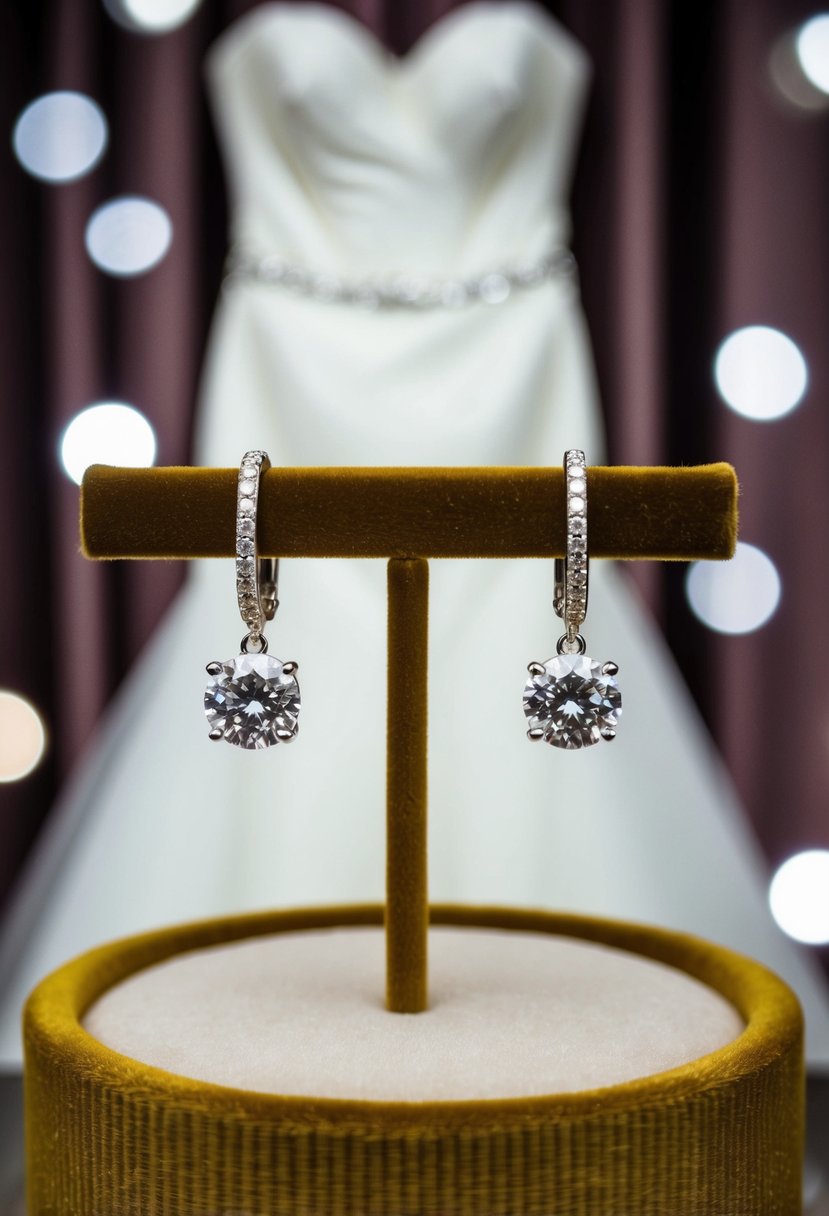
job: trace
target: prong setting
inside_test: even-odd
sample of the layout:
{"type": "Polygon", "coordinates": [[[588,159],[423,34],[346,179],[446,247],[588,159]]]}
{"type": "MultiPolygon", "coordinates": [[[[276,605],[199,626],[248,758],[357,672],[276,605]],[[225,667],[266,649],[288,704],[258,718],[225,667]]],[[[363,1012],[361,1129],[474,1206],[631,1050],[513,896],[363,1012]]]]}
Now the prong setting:
{"type": "Polygon", "coordinates": [[[212,661],[206,665],[207,674],[214,677],[220,675],[222,671],[222,664],[217,661],[212,661]]]}
{"type": "Polygon", "coordinates": [[[297,672],[299,666],[296,661],[288,661],[283,664],[283,672],[286,674],[291,675],[297,672]]]}
{"type": "Polygon", "coordinates": [[[615,738],[622,707],[622,698],[615,678],[605,670],[609,666],[616,670],[615,663],[602,664],[579,650],[574,653],[560,653],[543,664],[528,664],[530,675],[525,685],[523,703],[528,738],[534,742],[542,740],[554,747],[569,750],[578,750],[615,738]],[[534,667],[540,667],[536,675],[534,667]]]}
{"type": "Polygon", "coordinates": [[[300,690],[295,673],[296,663],[285,664],[266,653],[266,647],[249,654],[243,642],[243,654],[217,665],[218,672],[205,689],[204,702],[211,740],[223,739],[229,744],[251,750],[267,748],[277,744],[292,741],[297,734],[300,705],[300,690]]]}
{"type": "Polygon", "coordinates": [[[215,728],[209,732],[208,738],[212,741],[219,741],[223,739],[224,735],[223,730],[219,728],[215,728]]]}
{"type": "Polygon", "coordinates": [[[617,674],[619,669],[617,664],[612,661],[607,661],[602,666],[601,670],[603,675],[614,676],[617,674]]]}

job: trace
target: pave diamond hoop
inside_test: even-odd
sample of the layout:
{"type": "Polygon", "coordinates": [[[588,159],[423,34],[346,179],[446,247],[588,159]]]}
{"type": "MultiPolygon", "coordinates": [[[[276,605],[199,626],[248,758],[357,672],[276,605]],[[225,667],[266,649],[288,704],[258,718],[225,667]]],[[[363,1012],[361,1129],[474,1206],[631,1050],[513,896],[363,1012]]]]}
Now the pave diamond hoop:
{"type": "Polygon", "coordinates": [[[523,705],[529,739],[536,742],[543,740],[555,747],[570,750],[582,749],[603,740],[614,740],[623,703],[616,679],[618,665],[610,660],[602,664],[586,655],[586,642],[579,631],[586,615],[588,598],[587,471],[584,453],[576,449],[565,451],[564,464],[566,512],[566,537],[564,558],[555,560],[553,605],[566,630],[557,643],[556,655],[544,662],[534,661],[528,664],[529,679],[524,688],[523,705]]]}
{"type": "Polygon", "coordinates": [[[225,661],[211,661],[206,668],[210,680],[204,694],[204,710],[210,726],[209,738],[214,741],[222,740],[248,750],[267,748],[278,743],[291,741],[297,736],[300,692],[296,674],[299,665],[293,661],[284,662],[267,654],[268,645],[263,630],[265,622],[273,619],[277,608],[278,559],[259,557],[257,543],[258,502],[261,476],[271,465],[265,451],[254,450],[246,453],[242,460],[238,478],[236,516],[236,586],[239,611],[248,630],[241,642],[241,655],[225,661]]]}
{"type": "Polygon", "coordinates": [[[236,532],[236,583],[239,612],[248,630],[241,647],[244,654],[251,649],[263,654],[267,647],[263,632],[265,622],[273,619],[278,605],[278,559],[259,557],[257,540],[258,504],[261,475],[270,468],[270,460],[264,451],[255,450],[245,453],[240,466],[237,487],[236,532]]]}
{"type": "Polygon", "coordinates": [[[589,569],[587,523],[587,469],[583,450],[572,449],[565,453],[564,464],[566,519],[565,557],[555,559],[553,604],[555,612],[564,622],[565,632],[558,644],[558,653],[584,653],[585,644],[579,630],[586,616],[589,584],[589,569]]]}

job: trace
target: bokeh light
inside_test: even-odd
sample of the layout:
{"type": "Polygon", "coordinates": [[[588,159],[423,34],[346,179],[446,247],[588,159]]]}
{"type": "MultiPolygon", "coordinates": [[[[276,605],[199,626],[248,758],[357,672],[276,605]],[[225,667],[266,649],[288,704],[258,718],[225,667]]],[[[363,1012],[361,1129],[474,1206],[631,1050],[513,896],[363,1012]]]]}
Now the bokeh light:
{"type": "Polygon", "coordinates": [[[105,203],[94,212],[87,225],[85,238],[87,251],[95,264],[105,272],[118,277],[130,277],[144,273],[159,263],[167,253],[172,240],[172,223],[164,208],[152,200],[136,196],[124,196],[105,203]]]}
{"type": "Polygon", "coordinates": [[[109,14],[118,24],[132,32],[151,34],[165,33],[177,28],[191,18],[200,5],[201,0],[104,0],[104,7],[109,14]]]}
{"type": "Polygon", "coordinates": [[[28,700],[16,693],[8,690],[0,690],[0,782],[7,783],[22,779],[34,770],[44,754],[46,745],[46,733],[41,717],[28,700]]]}
{"type": "Polygon", "coordinates": [[[16,156],[27,172],[44,181],[56,183],[71,181],[85,175],[98,163],[107,145],[108,133],[106,118],[98,105],[87,96],[73,91],[56,91],[39,97],[24,109],[15,123],[12,141],[16,156]]]}
{"type": "Polygon", "coordinates": [[[789,113],[799,113],[802,117],[822,112],[829,108],[829,95],[814,85],[805,75],[797,47],[798,30],[787,30],[773,44],[769,57],[769,75],[778,97],[786,103],[789,113]]]}
{"type": "Polygon", "coordinates": [[[815,849],[795,854],[782,864],[775,874],[770,885],[769,900],[772,913],[779,926],[791,937],[804,943],[821,944],[829,942],[829,850],[815,849]]]}
{"type": "Polygon", "coordinates": [[[801,26],[796,37],[796,50],[804,75],[813,85],[824,93],[829,94],[829,13],[823,13],[813,17],[801,26]]]}
{"type": "Polygon", "coordinates": [[[156,452],[156,438],[153,428],[143,414],[132,406],[115,402],[97,403],[82,410],[70,421],[63,434],[60,446],[60,456],[65,472],[77,484],[81,483],[85,471],[92,464],[102,464],[125,467],[149,467],[154,463],[156,452]]]}
{"type": "Polygon", "coordinates": [[[761,628],[773,615],[780,601],[781,587],[778,571],[770,558],[757,547],[738,541],[734,558],[727,562],[698,561],[690,566],[686,579],[686,593],[691,609],[701,622],[713,630],[726,634],[745,634],[761,628]]]}
{"type": "Polygon", "coordinates": [[[765,326],[751,326],[736,330],[723,341],[716,355],[714,367],[715,382],[722,398],[734,411],[748,418],[765,421],[781,417],[793,409],[802,399],[808,385],[808,370],[804,357],[794,342],[779,330],[765,326]]]}

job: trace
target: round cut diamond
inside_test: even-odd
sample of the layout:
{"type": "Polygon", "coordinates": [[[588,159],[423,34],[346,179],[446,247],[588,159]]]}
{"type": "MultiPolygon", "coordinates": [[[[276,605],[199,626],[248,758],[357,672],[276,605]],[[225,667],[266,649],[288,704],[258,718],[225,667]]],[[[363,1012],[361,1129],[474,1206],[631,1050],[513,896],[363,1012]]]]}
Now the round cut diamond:
{"type": "Polygon", "coordinates": [[[597,743],[606,731],[612,739],[621,714],[622,701],[615,675],[604,674],[601,664],[586,655],[561,654],[544,662],[542,671],[533,672],[525,685],[523,703],[530,733],[540,731],[544,740],[554,746],[570,750],[582,748],[597,743]]]}
{"type": "Polygon", "coordinates": [[[298,730],[298,715],[300,707],[300,690],[291,665],[291,672],[286,672],[282,661],[264,654],[244,654],[221,663],[219,673],[210,677],[204,696],[205,712],[212,732],[219,730],[226,742],[248,749],[261,749],[293,738],[298,730]]]}

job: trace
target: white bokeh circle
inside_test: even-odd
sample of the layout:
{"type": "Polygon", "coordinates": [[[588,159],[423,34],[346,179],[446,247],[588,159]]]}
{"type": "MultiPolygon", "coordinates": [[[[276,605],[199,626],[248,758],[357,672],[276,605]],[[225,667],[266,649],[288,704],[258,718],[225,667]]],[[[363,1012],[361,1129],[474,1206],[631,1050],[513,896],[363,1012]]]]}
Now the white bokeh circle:
{"type": "Polygon", "coordinates": [[[14,128],[12,142],[17,159],[26,171],[43,181],[58,183],[75,180],[93,169],[105,151],[108,140],[107,122],[102,110],[91,98],[75,91],[54,91],[35,99],[19,115],[14,128]]]}
{"type": "Polygon", "coordinates": [[[118,24],[132,32],[150,34],[161,34],[176,29],[190,19],[201,4],[202,0],[103,0],[105,9],[118,24]]]}
{"type": "Polygon", "coordinates": [[[63,433],[60,446],[60,456],[65,472],[76,484],[80,484],[87,467],[97,463],[123,467],[149,467],[154,463],[156,452],[156,438],[152,426],[143,414],[132,406],[117,402],[102,402],[83,409],[71,420],[63,433]]]}
{"type": "Polygon", "coordinates": [[[106,273],[119,277],[129,277],[145,273],[159,263],[167,253],[172,240],[172,223],[165,209],[152,200],[138,196],[123,196],[111,200],[96,209],[87,223],[85,241],[88,254],[94,263],[106,273]]]}
{"type": "Polygon", "coordinates": [[[715,357],[714,376],[718,391],[727,405],[742,416],[762,421],[778,418],[790,412],[802,399],[808,385],[808,371],[805,359],[796,344],[779,330],[766,326],[750,326],[736,330],[722,342],[715,357]]]}
{"type": "Polygon", "coordinates": [[[42,719],[35,708],[26,698],[9,690],[0,690],[0,782],[9,783],[22,779],[34,770],[44,754],[46,745],[46,733],[42,719]]]}
{"type": "Polygon", "coordinates": [[[824,93],[829,94],[829,13],[823,13],[814,16],[803,24],[798,31],[796,38],[796,50],[802,71],[811,84],[824,93]]]}
{"type": "Polygon", "coordinates": [[[813,849],[793,855],[778,868],[770,883],[769,900],[772,913],[779,926],[791,937],[804,943],[815,944],[829,943],[829,850],[813,849]]]}
{"type": "Polygon", "coordinates": [[[701,561],[692,563],[686,577],[686,593],[691,609],[701,622],[716,632],[735,635],[752,632],[760,628],[772,617],[779,603],[781,592],[780,578],[774,563],[762,550],[750,544],[738,541],[734,557],[728,562],[701,561]]]}

